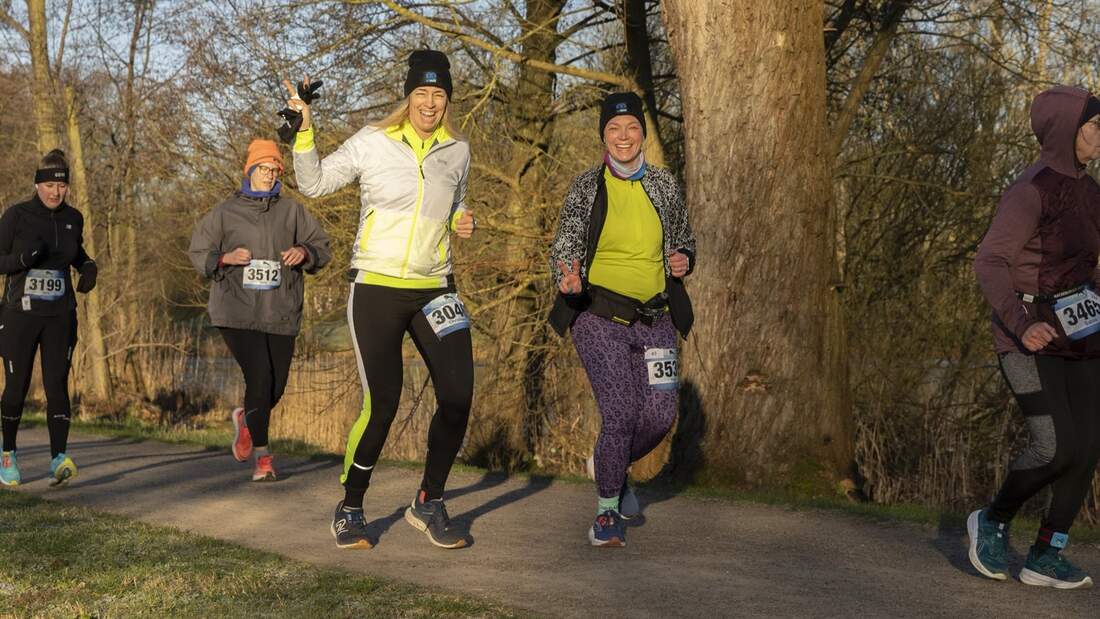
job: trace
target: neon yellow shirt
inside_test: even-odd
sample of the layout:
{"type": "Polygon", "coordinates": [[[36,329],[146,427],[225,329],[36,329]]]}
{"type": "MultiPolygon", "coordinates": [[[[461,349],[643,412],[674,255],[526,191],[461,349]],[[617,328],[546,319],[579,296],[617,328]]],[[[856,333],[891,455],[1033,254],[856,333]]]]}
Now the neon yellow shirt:
{"type": "Polygon", "coordinates": [[[665,289],[663,250],[663,231],[660,219],[640,182],[618,179],[605,169],[604,176],[607,193],[608,210],[588,278],[590,283],[643,302],[647,301],[665,289]]]}

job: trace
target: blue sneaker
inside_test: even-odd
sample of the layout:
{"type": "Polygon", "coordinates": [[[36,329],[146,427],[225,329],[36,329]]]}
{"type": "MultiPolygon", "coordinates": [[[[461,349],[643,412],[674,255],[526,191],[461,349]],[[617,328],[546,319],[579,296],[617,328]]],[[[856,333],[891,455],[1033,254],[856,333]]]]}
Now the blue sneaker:
{"type": "Polygon", "coordinates": [[[333,520],[330,529],[336,541],[338,548],[356,548],[369,549],[373,547],[373,541],[370,537],[362,508],[351,511],[344,511],[344,501],[340,501],[336,508],[333,520]]]}
{"type": "Polygon", "coordinates": [[[16,453],[14,451],[0,453],[0,481],[3,485],[16,486],[20,484],[21,478],[16,459],[16,453]]]}
{"type": "Polygon", "coordinates": [[[1058,589],[1066,589],[1089,588],[1094,584],[1088,574],[1068,561],[1056,548],[1048,547],[1042,551],[1037,551],[1033,545],[1030,550],[1024,567],[1021,571],[1019,577],[1021,582],[1029,585],[1050,587],[1058,589]]]}
{"type": "Polygon", "coordinates": [[[77,475],[77,467],[71,458],[67,457],[65,453],[60,453],[52,459],[50,465],[50,474],[52,478],[50,482],[50,486],[59,486],[67,483],[77,475]]]}
{"type": "Polygon", "coordinates": [[[443,501],[439,499],[422,501],[424,491],[420,491],[405,512],[405,520],[416,529],[425,533],[432,544],[438,547],[448,549],[456,549],[466,547],[469,542],[465,531],[460,527],[452,524],[443,501]]]}
{"type": "Polygon", "coordinates": [[[621,515],[613,510],[608,510],[596,516],[588,535],[591,545],[599,547],[622,547],[626,546],[625,531],[621,515]]]}
{"type": "Polygon", "coordinates": [[[979,573],[991,579],[1002,580],[1007,579],[1006,547],[1007,543],[1007,525],[987,518],[986,509],[972,511],[967,520],[967,530],[969,538],[969,558],[971,563],[979,573]]]}

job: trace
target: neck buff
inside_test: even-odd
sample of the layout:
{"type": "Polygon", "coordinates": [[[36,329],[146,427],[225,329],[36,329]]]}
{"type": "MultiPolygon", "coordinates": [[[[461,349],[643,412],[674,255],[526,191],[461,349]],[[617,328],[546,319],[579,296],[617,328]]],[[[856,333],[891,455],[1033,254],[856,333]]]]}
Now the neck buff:
{"type": "Polygon", "coordinates": [[[246,196],[252,198],[260,199],[278,196],[281,189],[281,181],[276,181],[269,191],[259,191],[251,189],[250,180],[248,177],[244,177],[241,189],[241,193],[246,196]]]}
{"type": "Polygon", "coordinates": [[[608,152],[605,152],[604,161],[613,176],[619,179],[635,181],[640,180],[644,175],[646,167],[644,153],[639,152],[639,154],[636,167],[629,167],[616,161],[608,152]]]}

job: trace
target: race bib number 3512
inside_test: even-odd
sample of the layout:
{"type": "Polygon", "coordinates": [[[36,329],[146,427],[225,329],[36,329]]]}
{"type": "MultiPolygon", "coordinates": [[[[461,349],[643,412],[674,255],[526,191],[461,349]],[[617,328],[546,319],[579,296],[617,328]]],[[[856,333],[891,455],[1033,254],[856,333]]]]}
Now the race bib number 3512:
{"type": "Polygon", "coordinates": [[[1079,340],[1100,330],[1100,297],[1093,290],[1086,288],[1077,293],[1058,299],[1054,304],[1054,311],[1066,335],[1072,340],[1079,340]]]}
{"type": "Polygon", "coordinates": [[[447,293],[435,298],[421,309],[429,324],[437,336],[441,338],[453,332],[463,329],[468,329],[470,325],[466,310],[458,295],[454,293],[447,293]]]}
{"type": "Polygon", "coordinates": [[[678,386],[678,365],[676,349],[651,348],[645,350],[644,356],[648,375],[648,383],[652,388],[660,390],[675,390],[678,386]]]}
{"type": "Polygon", "coordinates": [[[47,300],[58,300],[65,294],[65,282],[63,274],[60,270],[42,269],[31,269],[26,273],[24,288],[24,296],[32,299],[47,300]]]}
{"type": "Polygon", "coordinates": [[[278,288],[281,282],[281,265],[279,261],[253,259],[243,269],[243,288],[254,290],[270,290],[278,288]]]}

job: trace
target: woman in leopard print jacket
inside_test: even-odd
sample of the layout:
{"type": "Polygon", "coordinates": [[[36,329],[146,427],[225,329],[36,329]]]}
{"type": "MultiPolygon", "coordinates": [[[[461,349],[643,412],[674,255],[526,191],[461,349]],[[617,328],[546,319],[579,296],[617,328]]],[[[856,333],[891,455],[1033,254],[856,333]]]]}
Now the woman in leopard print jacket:
{"type": "Polygon", "coordinates": [[[551,248],[550,266],[559,294],[549,320],[561,336],[571,327],[574,344],[592,385],[603,424],[588,467],[599,492],[596,518],[587,535],[592,546],[625,546],[624,521],[640,514],[638,500],[626,482],[627,467],[653,450],[668,432],[675,418],[678,381],[677,331],[686,337],[693,321],[692,307],[682,279],[694,269],[695,243],[679,185],[670,171],[646,165],[642,149],[646,133],[641,100],[632,93],[610,94],[601,105],[600,132],[606,148],[603,164],[579,174],[568,191],[551,248]]]}

